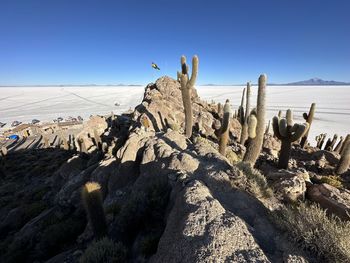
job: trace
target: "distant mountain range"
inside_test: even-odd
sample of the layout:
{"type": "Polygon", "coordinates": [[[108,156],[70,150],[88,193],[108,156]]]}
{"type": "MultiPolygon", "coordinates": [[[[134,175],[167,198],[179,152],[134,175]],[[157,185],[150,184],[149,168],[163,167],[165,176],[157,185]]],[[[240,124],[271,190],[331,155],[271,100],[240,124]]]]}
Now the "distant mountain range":
{"type": "Polygon", "coordinates": [[[331,81],[325,80],[323,80],[319,78],[312,78],[312,79],[301,81],[285,84],[283,85],[349,85],[350,83],[336,81],[330,80],[331,81]]]}

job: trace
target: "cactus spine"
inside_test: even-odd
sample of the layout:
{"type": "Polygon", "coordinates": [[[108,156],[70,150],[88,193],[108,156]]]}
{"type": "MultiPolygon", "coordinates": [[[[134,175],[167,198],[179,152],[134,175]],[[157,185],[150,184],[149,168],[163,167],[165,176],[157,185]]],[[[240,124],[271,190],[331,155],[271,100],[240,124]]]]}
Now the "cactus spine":
{"type": "Polygon", "coordinates": [[[192,72],[191,77],[189,77],[188,72],[188,66],[186,63],[186,58],[187,57],[183,56],[181,57],[181,61],[182,73],[178,72],[178,79],[180,80],[182,96],[185,114],[185,133],[186,137],[190,138],[192,136],[193,120],[192,102],[191,99],[192,91],[195,84],[198,72],[198,57],[194,56],[192,60],[192,72]]]}
{"type": "Polygon", "coordinates": [[[82,192],[82,200],[90,223],[94,233],[95,238],[98,239],[103,238],[107,233],[107,227],[105,215],[102,202],[102,198],[101,187],[98,183],[94,182],[89,182],[84,185],[82,192]]]}
{"type": "Polygon", "coordinates": [[[290,158],[291,150],[291,146],[292,142],[294,142],[298,140],[302,137],[309,127],[309,123],[301,124],[293,124],[292,110],[288,109],[286,114],[286,118],[280,118],[276,116],[273,119],[273,125],[274,135],[282,142],[279,156],[279,160],[278,167],[282,169],[288,169],[288,163],[290,158]]]}
{"type": "Polygon", "coordinates": [[[223,111],[224,111],[222,123],[220,132],[219,147],[219,152],[223,155],[225,156],[226,152],[226,148],[229,138],[229,124],[231,112],[229,102],[229,100],[226,100],[223,111]]]}
{"type": "Polygon", "coordinates": [[[314,115],[315,111],[316,104],[314,103],[312,103],[308,114],[306,113],[303,114],[303,116],[306,121],[309,125],[309,127],[308,129],[302,138],[300,144],[302,148],[304,148],[307,142],[307,138],[310,130],[314,115]]]}
{"type": "Polygon", "coordinates": [[[254,166],[255,163],[260,154],[260,152],[262,147],[265,127],[265,110],[266,112],[265,100],[266,80],[267,78],[265,74],[259,76],[259,83],[257,101],[257,106],[256,117],[257,121],[256,128],[256,134],[255,138],[250,141],[247,146],[246,152],[244,156],[243,161],[248,163],[254,166]]]}
{"type": "Polygon", "coordinates": [[[247,86],[243,91],[242,99],[241,104],[241,108],[240,106],[241,112],[241,117],[240,119],[242,127],[240,140],[240,144],[244,145],[246,140],[247,140],[248,134],[248,116],[250,109],[250,103],[251,85],[249,81],[247,84],[247,86]],[[244,90],[246,93],[246,106],[245,110],[243,110],[244,98],[244,90]]]}

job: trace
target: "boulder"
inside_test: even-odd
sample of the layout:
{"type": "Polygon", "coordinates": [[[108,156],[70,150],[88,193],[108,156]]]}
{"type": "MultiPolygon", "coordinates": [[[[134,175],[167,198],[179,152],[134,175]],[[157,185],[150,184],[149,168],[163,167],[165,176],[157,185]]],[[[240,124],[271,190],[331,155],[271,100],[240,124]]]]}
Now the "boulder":
{"type": "Polygon", "coordinates": [[[277,197],[287,202],[293,202],[299,200],[303,200],[305,196],[306,188],[306,182],[310,182],[309,173],[304,169],[300,169],[286,170],[282,169],[275,172],[268,173],[266,177],[273,182],[272,185],[277,197]]]}
{"type": "Polygon", "coordinates": [[[325,183],[322,184],[318,184],[310,185],[307,190],[307,198],[319,204],[322,208],[327,209],[327,211],[336,215],[340,218],[344,220],[350,220],[350,191],[343,189],[341,190],[334,187],[325,183]]]}

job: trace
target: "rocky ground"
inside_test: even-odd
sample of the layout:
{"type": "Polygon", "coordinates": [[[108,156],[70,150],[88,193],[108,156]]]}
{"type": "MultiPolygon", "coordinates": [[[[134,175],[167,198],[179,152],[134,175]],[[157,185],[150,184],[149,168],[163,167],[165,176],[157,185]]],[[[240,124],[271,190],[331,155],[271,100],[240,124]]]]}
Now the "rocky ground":
{"type": "MultiPolygon", "coordinates": [[[[218,111],[218,104],[201,101],[194,89],[192,94],[194,125],[193,136],[189,139],[184,136],[184,112],[179,82],[167,77],[163,77],[146,87],[143,101],[131,112],[118,116],[92,118],[77,136],[76,143],[78,151],[53,148],[24,150],[9,153],[1,158],[0,217],[0,251],[2,262],[214,262],[347,262],[350,258],[346,251],[350,246],[348,241],[332,232],[328,238],[333,253],[327,252],[327,247],[319,241],[308,237],[315,224],[300,233],[288,226],[286,216],[299,210],[298,204],[317,202],[329,215],[323,215],[320,208],[310,205],[310,211],[320,211],[318,215],[331,225],[339,224],[343,233],[347,235],[350,203],[350,193],[347,189],[349,181],[349,171],[341,176],[335,176],[333,171],[340,158],[338,153],[309,147],[304,150],[298,144],[294,144],[288,170],[276,168],[280,143],[272,134],[266,134],[262,151],[254,169],[241,162],[246,148],[237,142],[241,131],[241,125],[235,117],[230,120],[229,143],[225,157],[218,152],[218,131],[221,125],[222,113],[218,111]],[[81,201],[81,188],[89,181],[98,182],[101,186],[108,230],[107,238],[95,241],[81,201]]],[[[307,213],[303,212],[299,221],[290,222],[296,225],[308,220],[307,213]]]]}

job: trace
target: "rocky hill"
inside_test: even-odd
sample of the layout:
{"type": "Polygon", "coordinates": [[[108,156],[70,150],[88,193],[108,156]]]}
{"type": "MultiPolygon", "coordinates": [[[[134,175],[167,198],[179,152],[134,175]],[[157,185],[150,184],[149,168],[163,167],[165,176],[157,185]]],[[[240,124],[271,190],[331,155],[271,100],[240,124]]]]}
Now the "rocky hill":
{"type": "Polygon", "coordinates": [[[291,158],[287,160],[287,167],[280,169],[278,163],[281,140],[266,130],[256,164],[244,161],[251,143],[258,135],[253,132],[254,118],[259,119],[260,109],[253,110],[249,117],[240,110],[232,115],[228,110],[229,102],[225,106],[202,101],[194,88],[190,89],[190,100],[192,104],[193,130],[190,136],[186,136],[186,119],[184,106],[183,81],[180,73],[178,81],[164,76],[146,87],[143,100],[133,111],[118,116],[94,117],[76,137],[75,142],[77,151],[54,148],[24,150],[7,153],[3,149],[1,158],[0,215],[0,251],[2,262],[224,262],[345,262],[350,261],[348,212],[350,207],[350,195],[347,188],[349,173],[348,168],[341,175],[333,175],[341,156],[331,149],[323,150],[307,146],[303,148],[296,142],[291,147],[291,158]],[[247,139],[240,144],[242,125],[247,127],[247,139]],[[327,210],[327,216],[325,210],[310,203],[315,202],[327,210]]]}

